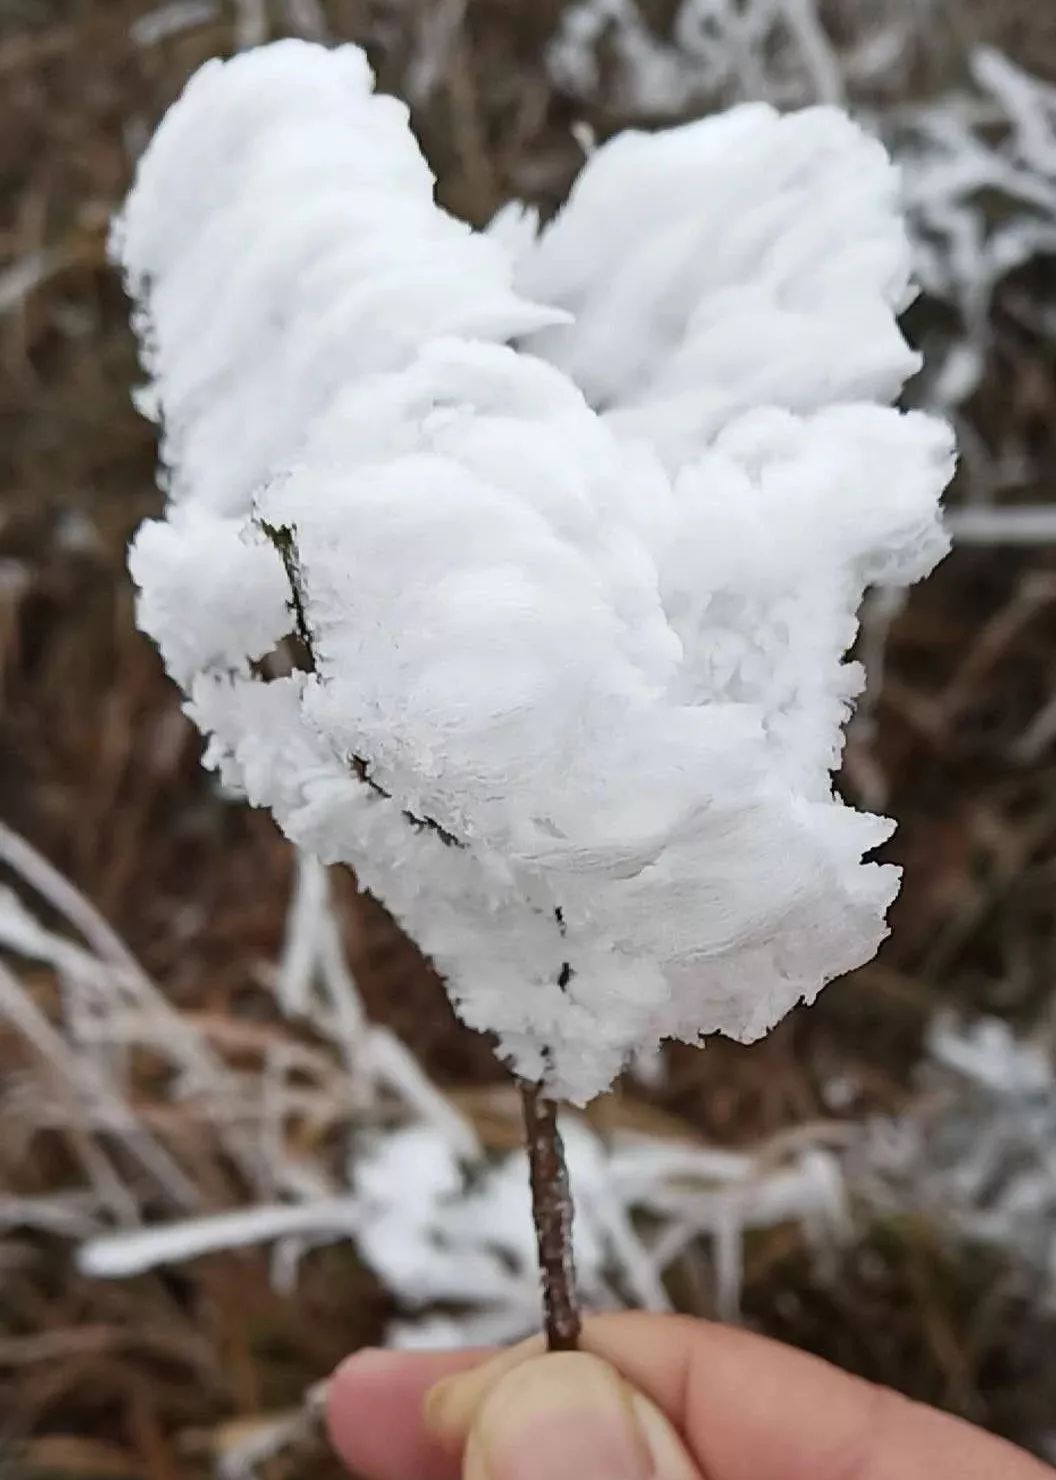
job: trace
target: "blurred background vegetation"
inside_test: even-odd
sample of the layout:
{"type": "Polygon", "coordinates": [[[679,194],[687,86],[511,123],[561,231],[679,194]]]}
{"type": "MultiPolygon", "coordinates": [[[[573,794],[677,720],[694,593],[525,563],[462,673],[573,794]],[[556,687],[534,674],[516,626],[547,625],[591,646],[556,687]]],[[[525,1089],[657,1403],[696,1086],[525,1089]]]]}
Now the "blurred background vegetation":
{"type": "MultiPolygon", "coordinates": [[[[725,1042],[667,1053],[662,1070],[628,1080],[595,1118],[745,1148],[817,1121],[899,1119],[938,1094],[928,1038],[944,1010],[1000,1022],[1051,1059],[1056,1036],[1056,541],[992,521],[1011,506],[1051,516],[1056,455],[1056,118],[1056,8],[1044,0],[825,0],[566,4],[559,0],[0,0],[0,819],[32,843],[95,904],[176,1006],[237,1066],[252,1060],[263,1034],[315,1045],[310,1025],[290,1026],[277,1010],[265,976],[281,953],[294,860],[268,818],[224,801],[198,763],[199,743],[150,645],[136,634],[123,552],[134,524],[157,507],[154,433],[129,402],[138,374],[121,285],[106,261],[106,224],[127,188],[137,152],[190,73],[208,57],[285,34],[365,44],[384,88],[407,97],[444,206],[480,225],[511,196],[558,206],[592,139],[627,125],[663,125],[757,94],[791,106],[834,95],[906,145],[923,266],[932,247],[935,277],[907,324],[950,375],[917,391],[957,419],[965,460],[951,503],[983,521],[902,608],[870,611],[861,639],[875,680],[851,733],[845,779],[848,800],[890,812],[900,827],[887,851],[907,872],[882,955],[749,1050],[725,1042]],[[927,191],[944,188],[941,121],[981,150],[1002,150],[1017,121],[979,78],[979,48],[991,46],[1030,76],[1039,119],[1034,155],[968,191],[965,236],[951,245],[927,191]],[[997,267],[980,247],[1003,229],[1014,250],[997,267]]],[[[169,1479],[206,1473],[251,1416],[288,1410],[352,1346],[380,1339],[394,1301],[345,1244],[318,1250],[302,1263],[296,1294],[276,1293],[263,1250],[210,1255],[174,1271],[101,1284],[76,1273],[64,1236],[22,1226],[15,1210],[0,1244],[0,1450],[22,1475],[169,1479]]],[[[1056,1116],[1045,1098],[1025,1137],[1049,1136],[1024,1196],[1040,1206],[1040,1273],[999,1218],[985,1238],[956,1233],[927,1205],[864,1214],[854,1239],[821,1268],[791,1225],[752,1234],[744,1248],[744,1319],[1040,1449],[1056,1437],[1056,1116]]],[[[487,1043],[455,1025],[439,982],[379,907],[339,876],[332,883],[347,957],[370,1016],[398,1033],[437,1083],[501,1146],[483,1091],[500,1077],[487,1043]]],[[[42,1199],[77,1176],[70,1130],[31,1116],[24,1093],[40,1058],[0,1009],[0,1200],[42,1199]]],[[[199,1179],[210,1208],[245,1202],[249,1191],[221,1147],[191,1144],[155,1061],[134,1064],[138,1106],[199,1179]]],[[[671,1284],[679,1306],[707,1315],[714,1306],[703,1252],[671,1284]]],[[[335,1473],[322,1451],[302,1449],[268,1458],[267,1476],[335,1473]]],[[[19,978],[45,1013],[57,1011],[53,974],[29,965],[19,978]]],[[[965,1117],[965,1146],[987,1128],[965,1117]]]]}

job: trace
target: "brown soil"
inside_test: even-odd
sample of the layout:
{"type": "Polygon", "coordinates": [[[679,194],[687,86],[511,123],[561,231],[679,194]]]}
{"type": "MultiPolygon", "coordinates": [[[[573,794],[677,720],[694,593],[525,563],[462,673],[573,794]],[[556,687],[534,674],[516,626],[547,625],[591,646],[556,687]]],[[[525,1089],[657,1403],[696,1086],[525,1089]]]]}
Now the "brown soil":
{"type": "MultiPolygon", "coordinates": [[[[200,60],[231,45],[230,17],[148,49],[135,46],[128,27],[151,6],[132,0],[0,0],[0,270],[44,251],[50,264],[41,283],[0,324],[0,578],[0,648],[0,816],[31,839],[91,896],[181,1007],[253,1019],[267,1012],[254,970],[279,951],[290,856],[267,818],[221,801],[197,761],[198,743],[149,645],[135,633],[123,551],[131,528],[155,507],[152,431],[128,405],[137,370],[121,291],[104,259],[105,222],[128,185],[128,140],[142,137],[200,60]]],[[[654,1107],[729,1145],[827,1114],[821,1088],[838,1072],[861,1086],[851,1113],[897,1109],[910,1095],[924,1024],[940,1002],[992,1012],[1024,1025],[1053,1020],[1056,756],[1017,763],[1014,745],[1051,691],[1056,619],[1056,553],[960,550],[913,597],[894,629],[872,753],[850,755],[849,785],[875,767],[900,830],[888,852],[907,867],[891,939],[877,960],[749,1051],[727,1043],[676,1051],[654,1107]]],[[[11,1236],[0,1249],[0,1439],[28,1476],[132,1476],[163,1480],[202,1473],[223,1423],[290,1405],[350,1347],[378,1338],[387,1302],[346,1249],[312,1255],[295,1299],[270,1293],[264,1256],[250,1253],[205,1259],[180,1271],[109,1286],[80,1279],[59,1242],[11,1236]]],[[[747,1314],[757,1326],[1023,1440],[1056,1412],[1052,1321],[1023,1303],[1013,1271],[979,1252],[950,1250],[932,1227],[909,1221],[874,1229],[833,1281],[819,1282],[792,1233],[762,1236],[749,1248],[747,1314]]],[[[577,166],[568,124],[578,111],[547,88],[540,57],[560,4],[470,0],[465,38],[419,124],[446,204],[479,222],[513,192],[555,203],[577,166]]],[[[350,879],[342,897],[349,953],[372,1013],[402,1034],[442,1084],[487,1084],[499,1074],[486,1043],[456,1026],[438,982],[376,904],[356,896],[350,879]]],[[[1051,498],[1054,368],[1020,325],[1008,324],[994,376],[973,410],[982,429],[1018,428],[1037,451],[1051,498]]],[[[0,1186],[39,1192],[66,1173],[64,1149],[42,1137],[27,1158],[0,1127],[0,1186]]],[[[369,40],[397,7],[364,0],[336,0],[326,8],[335,36],[369,40]]],[[[273,1464],[269,1477],[337,1474],[321,1453],[273,1464]]],[[[678,1293],[686,1309],[706,1311],[708,1283],[699,1270],[678,1293]]],[[[399,44],[378,56],[383,83],[397,83],[406,57],[399,44]]],[[[20,1048],[0,1032],[0,1063],[27,1063],[20,1048]]],[[[218,1174],[216,1201],[238,1199],[237,1179],[218,1174]]]]}

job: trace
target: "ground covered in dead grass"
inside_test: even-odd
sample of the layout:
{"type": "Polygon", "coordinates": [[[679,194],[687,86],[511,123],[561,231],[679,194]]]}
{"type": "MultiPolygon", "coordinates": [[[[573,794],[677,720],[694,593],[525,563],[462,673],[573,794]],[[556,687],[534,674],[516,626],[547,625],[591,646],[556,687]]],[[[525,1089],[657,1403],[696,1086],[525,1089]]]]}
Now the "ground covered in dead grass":
{"type": "MultiPolygon", "coordinates": [[[[155,506],[152,433],[127,400],[137,372],[121,289],[105,262],[105,222],[125,189],[134,148],[198,62],[233,45],[234,8],[168,38],[143,45],[134,26],[157,7],[138,0],[0,0],[0,814],[87,892],[178,1006],[214,1027],[225,1054],[253,1054],[252,1028],[280,1031],[258,973],[278,955],[291,870],[288,851],[266,818],[224,803],[197,764],[198,744],[150,647],[135,633],[123,552],[131,528],[155,506]]],[[[959,548],[894,621],[871,725],[855,733],[847,787],[900,819],[891,854],[907,866],[891,939],[878,960],[749,1051],[729,1044],[673,1053],[661,1087],[628,1086],[599,1116],[657,1117],[735,1146],[832,1113],[831,1084],[847,1085],[853,1115],[896,1111],[914,1095],[923,1030],[942,1003],[1056,1031],[1054,891],[1056,876],[1056,756],[1029,736],[1051,694],[1056,646],[1056,550],[959,548]]],[[[63,1241],[14,1233],[0,1243],[0,1469],[7,1450],[24,1476],[176,1478],[200,1473],[243,1417],[292,1405],[350,1347],[379,1337],[389,1300],[343,1247],[307,1259],[296,1299],[272,1293],[263,1254],[213,1255],[178,1272],[107,1285],[74,1274],[63,1241]]],[[[829,1281],[818,1282],[794,1233],[761,1235],[747,1257],[746,1316],[762,1328],[1021,1439],[1042,1429],[1056,1408],[1055,1320],[1032,1304],[1002,1256],[952,1247],[924,1218],[878,1224],[829,1281]]],[[[560,1],[471,0],[442,75],[418,113],[445,204],[479,222],[512,193],[554,204],[581,157],[569,125],[591,111],[554,91],[541,61],[560,1]]],[[[372,1015],[399,1031],[440,1083],[459,1093],[497,1077],[487,1044],[456,1028],[438,981],[387,918],[346,881],[341,912],[349,956],[372,1015]]],[[[1037,458],[1036,494],[1052,497],[1055,367],[1012,316],[972,415],[983,432],[1014,425],[1037,458]]],[[[401,87],[415,58],[423,7],[337,0],[322,9],[333,36],[369,42],[385,85],[401,87]]],[[[69,1175],[70,1148],[45,1129],[30,1137],[10,1100],[0,1103],[0,1192],[39,1193],[69,1175]]],[[[1027,12],[1006,18],[1004,41],[1038,68],[1045,40],[1027,12]]],[[[210,1151],[201,1170],[217,1208],[240,1199],[238,1173],[210,1151]]],[[[324,1456],[295,1453],[271,1464],[270,1477],[334,1473],[324,1456]]],[[[689,1270],[677,1296],[684,1308],[707,1313],[709,1283],[689,1270]]],[[[14,1074],[27,1066],[27,1050],[0,1025],[0,1065],[14,1074]]],[[[619,122],[599,109],[590,121],[605,131],[619,122]]]]}

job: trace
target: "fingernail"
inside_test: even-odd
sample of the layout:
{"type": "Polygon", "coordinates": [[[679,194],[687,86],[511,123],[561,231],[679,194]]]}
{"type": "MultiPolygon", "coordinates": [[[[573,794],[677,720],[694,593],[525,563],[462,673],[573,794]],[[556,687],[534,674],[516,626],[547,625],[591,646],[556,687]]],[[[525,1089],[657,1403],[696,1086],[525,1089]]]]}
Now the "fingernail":
{"type": "Polygon", "coordinates": [[[464,1462],[465,1480],[649,1480],[656,1473],[646,1440],[637,1420],[630,1391],[611,1367],[588,1354],[570,1353],[534,1359],[508,1373],[487,1396],[471,1429],[464,1462]]]}
{"type": "Polygon", "coordinates": [[[651,1474],[658,1480],[699,1480],[699,1473],[680,1438],[669,1421],[651,1401],[638,1392],[631,1390],[630,1405],[651,1459],[651,1474]]]}
{"type": "Polygon", "coordinates": [[[441,1444],[453,1450],[461,1450],[476,1412],[488,1394],[506,1374],[543,1352],[540,1338],[533,1338],[497,1354],[481,1366],[442,1380],[431,1388],[424,1398],[423,1416],[426,1426],[441,1444]]]}

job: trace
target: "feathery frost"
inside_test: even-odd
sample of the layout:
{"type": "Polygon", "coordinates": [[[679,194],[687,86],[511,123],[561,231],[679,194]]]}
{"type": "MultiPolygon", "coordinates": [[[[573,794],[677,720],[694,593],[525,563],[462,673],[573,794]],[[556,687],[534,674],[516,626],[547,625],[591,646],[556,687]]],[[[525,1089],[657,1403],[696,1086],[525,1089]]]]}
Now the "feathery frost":
{"type": "Polygon", "coordinates": [[[545,231],[516,206],[480,235],[442,213],[401,104],[376,95],[361,52],[287,41],[201,70],[157,131],[113,240],[132,292],[151,383],[142,404],[161,421],[169,512],[140,531],[131,556],[141,618],[209,741],[205,761],[319,858],[350,863],[435,961],[464,1020],[494,1033],[515,1070],[578,1102],[604,1089],[632,1050],[718,1031],[748,1040],[877,949],[899,873],[862,859],[891,829],[834,798],[831,779],[861,672],[844,661],[865,587],[917,580],[946,550],[936,504],[953,466],[950,431],[939,421],[887,407],[917,363],[895,323],[910,294],[895,172],[881,148],[830,107],[782,117],[763,104],[655,135],[624,134],[591,156],[565,209],[545,231]],[[300,637],[306,666],[276,661],[300,637]]]}

